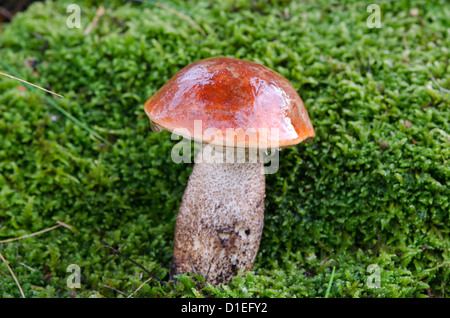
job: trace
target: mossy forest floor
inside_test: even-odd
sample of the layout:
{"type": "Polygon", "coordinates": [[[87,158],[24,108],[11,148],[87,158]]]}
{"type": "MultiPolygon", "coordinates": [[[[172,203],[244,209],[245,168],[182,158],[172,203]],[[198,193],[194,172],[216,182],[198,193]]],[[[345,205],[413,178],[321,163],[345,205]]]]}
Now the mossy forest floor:
{"type": "Polygon", "coordinates": [[[13,271],[26,297],[127,297],[149,278],[148,273],[102,244],[102,240],[167,282],[172,253],[175,218],[193,164],[173,164],[169,153],[178,141],[171,141],[169,132],[153,133],[143,109],[144,102],[177,71],[193,61],[214,56],[227,56],[256,61],[277,71],[291,81],[303,99],[318,135],[313,142],[281,150],[279,172],[267,176],[265,226],[260,249],[253,271],[235,278],[229,285],[215,287],[201,283],[200,277],[181,277],[179,282],[162,285],[150,280],[132,297],[448,297],[450,293],[449,217],[450,213],[450,70],[449,5],[444,1],[376,1],[381,11],[381,28],[370,28],[367,23],[369,2],[315,1],[195,1],[130,3],[125,1],[38,1],[0,27],[0,70],[65,95],[61,99],[0,75],[0,241],[16,238],[53,227],[60,222],[67,224],[34,236],[0,244],[0,251],[7,262],[0,261],[0,297],[22,297],[8,267],[13,271]],[[81,7],[81,28],[67,28],[67,6],[75,2],[81,7]],[[73,290],[67,287],[69,264],[77,264],[81,271],[81,287],[73,290]],[[89,32],[84,32],[93,21],[100,4],[106,10],[89,32]]]}

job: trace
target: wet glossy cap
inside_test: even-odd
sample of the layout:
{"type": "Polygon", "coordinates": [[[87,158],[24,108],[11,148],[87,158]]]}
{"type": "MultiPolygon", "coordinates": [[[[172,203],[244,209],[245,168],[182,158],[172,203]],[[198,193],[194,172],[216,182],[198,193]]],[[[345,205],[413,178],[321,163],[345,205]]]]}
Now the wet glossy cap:
{"type": "Polygon", "coordinates": [[[253,62],[237,59],[220,57],[201,60],[193,63],[185,67],[160,88],[145,104],[145,111],[152,122],[163,128],[188,138],[218,145],[228,146],[230,142],[239,147],[265,148],[264,145],[283,147],[294,145],[304,141],[309,141],[316,135],[308,114],[300,97],[290,82],[278,73],[262,65],[253,62]]]}

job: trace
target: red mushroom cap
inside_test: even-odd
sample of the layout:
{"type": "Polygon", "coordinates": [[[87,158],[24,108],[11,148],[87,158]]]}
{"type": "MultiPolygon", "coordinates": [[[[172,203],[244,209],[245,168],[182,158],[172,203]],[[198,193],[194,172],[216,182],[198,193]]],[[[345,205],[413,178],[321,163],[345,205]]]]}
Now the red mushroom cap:
{"type": "Polygon", "coordinates": [[[225,146],[225,142],[235,142],[234,146],[243,146],[255,148],[264,148],[265,138],[271,146],[276,142],[277,147],[286,147],[310,140],[316,135],[308,114],[300,97],[290,82],[278,73],[262,65],[253,62],[237,59],[220,57],[201,60],[193,63],[185,67],[160,88],[145,104],[145,111],[152,122],[167,130],[172,131],[191,139],[225,146]],[[214,138],[211,138],[211,131],[215,131],[214,138]],[[234,135],[230,134],[228,129],[233,129],[234,135]]]}

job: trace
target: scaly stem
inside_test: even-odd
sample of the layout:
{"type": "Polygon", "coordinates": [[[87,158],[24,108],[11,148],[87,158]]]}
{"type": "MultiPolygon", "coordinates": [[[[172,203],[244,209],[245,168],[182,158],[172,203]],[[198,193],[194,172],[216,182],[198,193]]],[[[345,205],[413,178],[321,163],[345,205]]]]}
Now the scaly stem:
{"type": "Polygon", "coordinates": [[[174,252],[171,269],[171,276],[181,273],[193,273],[202,275],[206,280],[214,285],[222,283],[228,283],[241,269],[245,271],[252,268],[259,246],[263,227],[264,213],[265,179],[263,172],[263,163],[259,162],[253,163],[220,163],[196,162],[188,182],[177,217],[175,233],[174,252]]]}

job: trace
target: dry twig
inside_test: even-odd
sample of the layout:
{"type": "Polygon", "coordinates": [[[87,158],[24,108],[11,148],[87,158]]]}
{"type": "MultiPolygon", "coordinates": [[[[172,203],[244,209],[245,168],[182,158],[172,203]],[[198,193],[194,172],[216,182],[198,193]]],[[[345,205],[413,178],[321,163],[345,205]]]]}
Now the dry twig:
{"type": "Polygon", "coordinates": [[[19,264],[25,267],[34,272],[35,271],[37,270],[21,262],[18,262],[19,264]]]}
{"type": "Polygon", "coordinates": [[[119,293],[125,296],[126,297],[130,297],[125,293],[110,286],[106,285],[101,285],[105,288],[107,288],[119,293]]]}
{"type": "Polygon", "coordinates": [[[17,278],[11,268],[6,260],[0,252],[0,258],[6,265],[17,285],[23,298],[26,298],[24,293],[17,278]]]}
{"type": "Polygon", "coordinates": [[[151,277],[148,279],[137,288],[133,293],[128,296],[128,298],[130,298],[137,292],[147,283],[152,279],[154,278],[152,277],[151,277]]]}
{"type": "Polygon", "coordinates": [[[83,32],[84,34],[88,34],[97,26],[98,22],[101,17],[105,12],[105,10],[103,6],[100,6],[97,11],[95,16],[92,21],[83,32]]]}
{"type": "Polygon", "coordinates": [[[149,271],[144,267],[140,264],[131,259],[127,256],[123,254],[113,247],[108,244],[104,241],[102,241],[103,246],[110,248],[113,252],[125,258],[134,264],[142,269],[148,274],[150,275],[150,277],[158,281],[160,284],[165,285],[165,282],[160,279],[155,275],[149,271]]]}
{"type": "Polygon", "coordinates": [[[175,14],[179,17],[186,21],[197,29],[202,35],[206,35],[206,32],[192,19],[188,16],[177,10],[163,3],[157,2],[155,5],[158,7],[165,9],[175,14]]]}
{"type": "Polygon", "coordinates": [[[68,229],[72,229],[70,226],[62,222],[58,221],[56,221],[58,224],[49,228],[39,231],[29,234],[21,236],[22,237],[13,238],[1,241],[0,240],[0,244],[2,243],[6,243],[23,239],[41,234],[52,230],[62,226],[68,228],[68,229]]]}
{"type": "Polygon", "coordinates": [[[440,86],[437,82],[437,81],[431,73],[431,72],[427,70],[427,72],[433,82],[438,88],[441,92],[446,93],[450,93],[450,90],[444,88],[440,86]]]}
{"type": "Polygon", "coordinates": [[[39,86],[26,81],[11,75],[1,72],[0,71],[0,75],[3,75],[10,78],[14,79],[32,86],[40,89],[47,92],[59,97],[63,98],[65,97],[61,95],[46,89],[39,86]]]}

